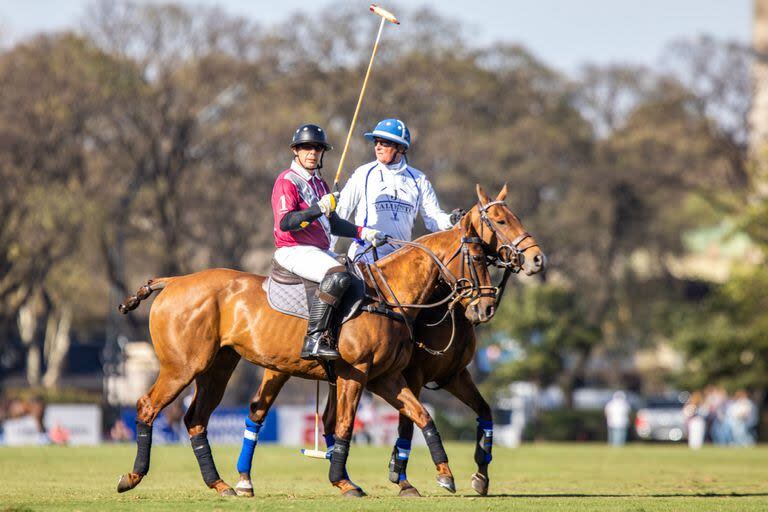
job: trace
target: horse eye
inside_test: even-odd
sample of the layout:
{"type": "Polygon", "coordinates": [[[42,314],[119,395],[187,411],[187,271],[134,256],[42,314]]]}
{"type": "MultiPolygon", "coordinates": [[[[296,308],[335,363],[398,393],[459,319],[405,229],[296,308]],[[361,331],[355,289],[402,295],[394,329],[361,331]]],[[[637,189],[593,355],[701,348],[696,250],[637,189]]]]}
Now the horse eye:
{"type": "Polygon", "coordinates": [[[498,220],[497,223],[500,224],[506,224],[506,221],[504,220],[498,220]]]}

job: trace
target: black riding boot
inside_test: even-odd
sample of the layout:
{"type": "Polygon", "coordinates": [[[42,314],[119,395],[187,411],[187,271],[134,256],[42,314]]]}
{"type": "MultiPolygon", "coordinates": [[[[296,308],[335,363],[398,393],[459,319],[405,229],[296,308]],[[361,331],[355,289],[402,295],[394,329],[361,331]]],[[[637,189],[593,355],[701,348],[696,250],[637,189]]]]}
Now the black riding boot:
{"type": "Polygon", "coordinates": [[[309,360],[313,359],[334,360],[340,357],[339,352],[331,346],[332,326],[335,311],[344,293],[351,283],[351,276],[341,267],[336,267],[328,271],[320,284],[310,307],[307,333],[301,353],[301,358],[309,360]]]}

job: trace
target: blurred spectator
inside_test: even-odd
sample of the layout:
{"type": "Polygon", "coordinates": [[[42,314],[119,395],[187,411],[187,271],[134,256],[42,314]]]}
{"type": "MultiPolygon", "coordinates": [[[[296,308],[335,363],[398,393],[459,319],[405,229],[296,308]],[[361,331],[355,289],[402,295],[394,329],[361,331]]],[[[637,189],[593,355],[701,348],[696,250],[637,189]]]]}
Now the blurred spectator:
{"type": "Polygon", "coordinates": [[[737,446],[749,446],[754,445],[756,440],[754,431],[757,424],[757,410],[755,405],[744,390],[740,390],[734,394],[734,399],[729,406],[727,412],[728,424],[729,422],[733,444],[737,446]]]}
{"type": "Polygon", "coordinates": [[[122,442],[129,441],[133,440],[133,433],[129,427],[125,423],[122,419],[118,419],[114,424],[110,430],[109,436],[112,441],[118,442],[122,442]]]}
{"type": "Polygon", "coordinates": [[[699,449],[703,444],[706,431],[705,411],[703,394],[699,391],[696,391],[691,394],[689,399],[683,408],[683,412],[687,420],[688,440],[689,447],[692,449],[699,449]]]}
{"type": "Polygon", "coordinates": [[[626,441],[627,430],[629,423],[629,418],[630,406],[623,391],[616,391],[611,399],[607,403],[605,407],[605,413],[608,430],[608,437],[609,443],[613,446],[623,446],[626,441]]]}
{"type": "Polygon", "coordinates": [[[70,431],[58,423],[57,423],[48,431],[48,436],[51,442],[55,444],[64,446],[67,445],[70,439],[70,431]]]}
{"type": "Polygon", "coordinates": [[[355,417],[353,429],[353,435],[356,443],[373,444],[374,439],[370,431],[376,420],[376,414],[375,405],[369,392],[363,392],[355,417]]]}
{"type": "Polygon", "coordinates": [[[729,444],[731,441],[731,436],[729,424],[726,420],[726,410],[728,403],[728,398],[726,392],[722,387],[713,385],[706,388],[704,392],[704,406],[706,413],[707,426],[711,439],[714,444],[729,444]]]}

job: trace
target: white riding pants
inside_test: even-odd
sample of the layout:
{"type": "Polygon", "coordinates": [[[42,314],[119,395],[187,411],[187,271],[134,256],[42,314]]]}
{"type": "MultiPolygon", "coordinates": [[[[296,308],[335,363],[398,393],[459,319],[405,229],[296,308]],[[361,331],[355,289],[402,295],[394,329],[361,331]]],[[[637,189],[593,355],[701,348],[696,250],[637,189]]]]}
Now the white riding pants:
{"type": "Polygon", "coordinates": [[[282,266],[293,273],[305,279],[319,283],[323,278],[329,269],[341,265],[335,258],[335,254],[329,250],[325,250],[312,246],[293,246],[291,247],[282,247],[277,249],[274,254],[274,259],[282,266]]]}

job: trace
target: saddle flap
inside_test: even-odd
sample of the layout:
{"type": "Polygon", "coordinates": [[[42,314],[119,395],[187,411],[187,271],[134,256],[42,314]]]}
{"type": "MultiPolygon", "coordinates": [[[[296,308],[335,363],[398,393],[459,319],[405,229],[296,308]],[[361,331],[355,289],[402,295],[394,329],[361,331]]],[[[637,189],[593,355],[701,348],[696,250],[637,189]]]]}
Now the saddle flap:
{"type": "MultiPolygon", "coordinates": [[[[270,272],[269,278],[264,281],[263,287],[266,292],[269,305],[274,309],[285,314],[306,319],[308,318],[308,297],[312,296],[318,284],[311,282],[303,282],[299,284],[287,284],[279,282],[270,272]],[[311,289],[305,287],[306,283],[313,285],[311,289]]],[[[354,317],[359,311],[365,299],[365,283],[356,276],[352,276],[352,283],[342,299],[337,311],[338,318],[341,318],[340,325],[354,317]]]]}

